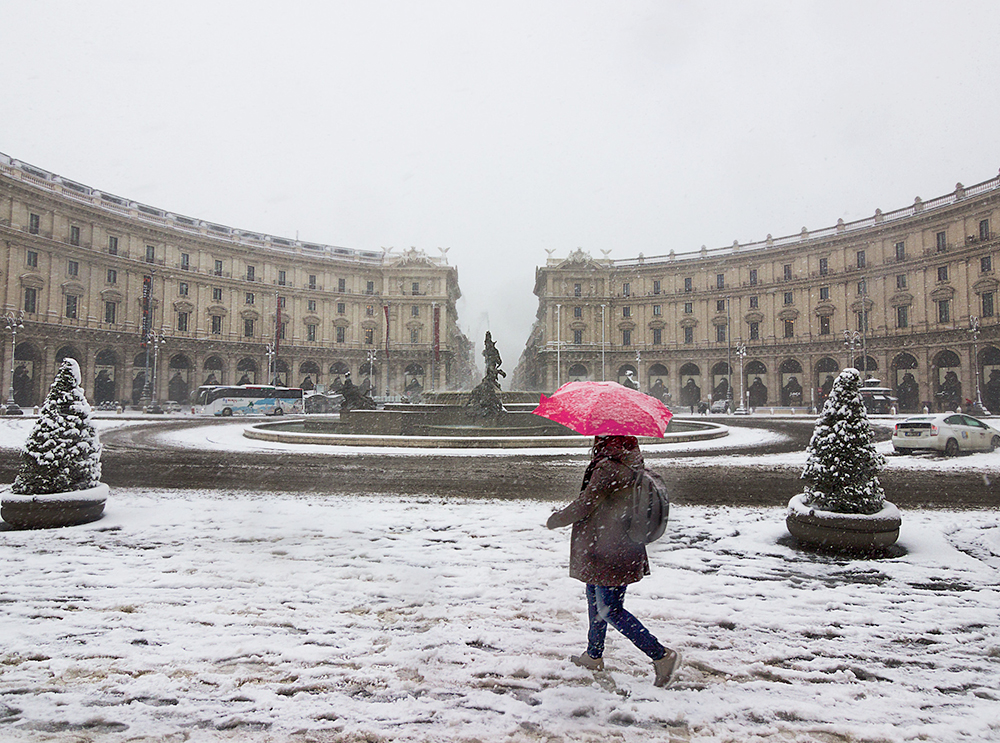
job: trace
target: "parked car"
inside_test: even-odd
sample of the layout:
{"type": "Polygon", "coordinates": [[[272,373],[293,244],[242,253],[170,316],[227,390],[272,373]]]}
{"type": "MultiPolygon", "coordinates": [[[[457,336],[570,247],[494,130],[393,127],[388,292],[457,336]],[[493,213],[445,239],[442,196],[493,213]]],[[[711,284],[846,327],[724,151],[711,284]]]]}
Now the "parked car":
{"type": "Polygon", "coordinates": [[[733,406],[733,401],[726,399],[717,400],[712,403],[710,409],[712,413],[731,413],[733,406]]]}
{"type": "Polygon", "coordinates": [[[165,413],[176,413],[181,412],[182,408],[180,404],[176,401],[165,401],[162,406],[165,413]]]}
{"type": "Polygon", "coordinates": [[[962,452],[985,451],[993,451],[1000,447],[1000,431],[974,417],[959,413],[930,414],[910,417],[896,424],[892,436],[892,443],[897,453],[908,453],[918,450],[932,450],[942,452],[949,456],[954,456],[962,452]]]}

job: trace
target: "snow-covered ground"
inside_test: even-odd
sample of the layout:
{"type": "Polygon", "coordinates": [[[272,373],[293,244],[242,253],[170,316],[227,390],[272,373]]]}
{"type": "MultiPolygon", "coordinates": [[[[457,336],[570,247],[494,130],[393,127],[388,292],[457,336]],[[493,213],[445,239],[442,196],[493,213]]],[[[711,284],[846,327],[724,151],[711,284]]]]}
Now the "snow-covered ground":
{"type": "Polygon", "coordinates": [[[668,537],[650,548],[654,574],[630,590],[627,605],[666,642],[683,649],[688,660],[674,688],[655,689],[649,662],[617,634],[609,633],[606,674],[591,674],[566,661],[585,646],[586,621],[582,585],[566,576],[567,534],[543,528],[549,507],[539,502],[442,501],[430,495],[392,498],[253,495],[229,492],[114,492],[105,519],[87,526],[44,532],[3,532],[1,542],[0,740],[114,741],[193,740],[650,741],[883,741],[1000,740],[1000,634],[996,619],[1000,601],[1000,526],[984,512],[906,513],[901,543],[907,554],[877,561],[847,561],[804,555],[785,543],[780,509],[676,508],[668,537]]]}
{"type": "MultiPolygon", "coordinates": [[[[430,493],[351,497],[173,490],[113,490],[104,520],[67,530],[0,532],[0,741],[463,741],[1000,741],[1000,528],[994,511],[905,512],[899,555],[870,562],[801,554],[786,542],[782,509],[674,508],[668,535],[650,548],[653,574],[629,590],[626,604],[667,643],[683,649],[687,662],[673,688],[655,689],[649,661],[611,630],[603,675],[586,672],[566,660],[585,646],[586,611],[581,584],[567,577],[568,532],[544,529],[550,505],[531,501],[442,500],[430,493]]],[[[957,458],[890,457],[890,466],[978,469],[988,476],[997,471],[996,453],[957,458]]],[[[225,442],[208,425],[184,435],[191,446],[255,446],[230,425],[225,442]]],[[[12,448],[28,434],[28,421],[0,421],[0,446],[12,448]]],[[[732,463],[723,446],[706,462],[732,463]]],[[[745,465],[764,466],[773,459],[748,457],[745,465]]],[[[98,427],[130,424],[113,418],[98,427]]]]}

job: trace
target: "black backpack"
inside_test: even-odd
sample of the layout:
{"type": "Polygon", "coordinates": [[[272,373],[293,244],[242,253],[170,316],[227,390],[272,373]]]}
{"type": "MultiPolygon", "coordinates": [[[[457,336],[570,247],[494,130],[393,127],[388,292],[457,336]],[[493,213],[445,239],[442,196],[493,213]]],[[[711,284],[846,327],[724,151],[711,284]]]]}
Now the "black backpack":
{"type": "Polygon", "coordinates": [[[662,478],[651,470],[644,468],[637,472],[637,477],[631,494],[625,521],[626,533],[631,540],[639,544],[648,544],[658,539],[664,534],[667,524],[669,512],[669,498],[666,486],[662,478]]]}

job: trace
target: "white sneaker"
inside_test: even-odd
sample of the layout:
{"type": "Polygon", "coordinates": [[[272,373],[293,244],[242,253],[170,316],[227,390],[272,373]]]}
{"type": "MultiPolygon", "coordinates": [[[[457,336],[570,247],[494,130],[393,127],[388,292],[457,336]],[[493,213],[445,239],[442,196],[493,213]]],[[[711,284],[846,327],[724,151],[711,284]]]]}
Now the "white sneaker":
{"type": "Polygon", "coordinates": [[[683,662],[682,656],[679,651],[671,649],[667,649],[666,655],[661,659],[653,661],[655,676],[654,685],[658,687],[664,687],[669,685],[674,679],[683,662]]]}
{"type": "Polygon", "coordinates": [[[586,653],[570,657],[573,663],[589,670],[596,671],[604,671],[604,663],[603,658],[594,658],[586,653]]]}

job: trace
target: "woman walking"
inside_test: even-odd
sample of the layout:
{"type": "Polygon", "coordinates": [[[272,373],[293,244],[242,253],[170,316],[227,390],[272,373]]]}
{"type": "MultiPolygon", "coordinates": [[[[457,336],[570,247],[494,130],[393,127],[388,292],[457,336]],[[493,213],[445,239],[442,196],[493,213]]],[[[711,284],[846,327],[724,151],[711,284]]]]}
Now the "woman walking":
{"type": "Polygon", "coordinates": [[[580,495],[566,507],[552,514],[546,524],[551,529],[572,524],[570,563],[570,576],[585,583],[589,615],[588,647],[585,653],[570,659],[576,664],[597,672],[604,669],[603,654],[608,623],[624,635],[654,662],[655,686],[666,686],[673,680],[682,662],[681,653],[665,647],[622,605],[627,587],[650,573],[645,546],[628,539],[624,522],[630,494],[643,463],[637,439],[631,436],[596,436],[592,459],[586,470],[580,495]]]}

